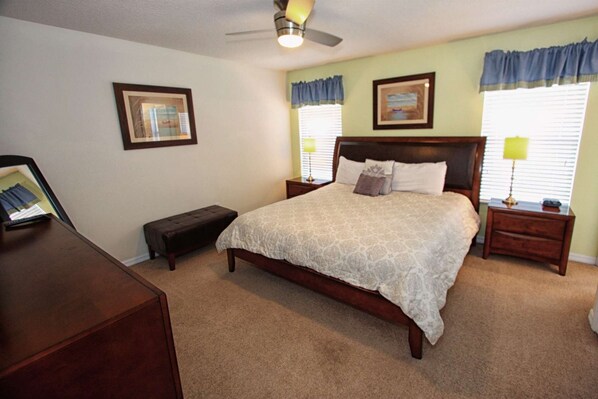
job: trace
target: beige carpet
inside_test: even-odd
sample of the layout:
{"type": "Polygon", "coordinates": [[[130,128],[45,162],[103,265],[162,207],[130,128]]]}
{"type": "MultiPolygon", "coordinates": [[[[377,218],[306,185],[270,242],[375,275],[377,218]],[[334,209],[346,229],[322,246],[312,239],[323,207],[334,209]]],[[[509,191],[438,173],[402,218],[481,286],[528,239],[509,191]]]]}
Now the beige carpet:
{"type": "Polygon", "coordinates": [[[183,390],[186,398],[366,398],[598,398],[598,336],[589,329],[588,317],[598,282],[598,267],[570,262],[566,277],[559,276],[554,266],[494,255],[483,261],[478,247],[468,256],[443,310],[445,333],[434,347],[425,341],[423,361],[411,358],[407,342],[407,329],[383,321],[238,261],[236,273],[227,273],[226,255],[209,248],[177,258],[177,271],[169,272],[165,257],[137,265],[132,268],[167,293],[183,390]]]}

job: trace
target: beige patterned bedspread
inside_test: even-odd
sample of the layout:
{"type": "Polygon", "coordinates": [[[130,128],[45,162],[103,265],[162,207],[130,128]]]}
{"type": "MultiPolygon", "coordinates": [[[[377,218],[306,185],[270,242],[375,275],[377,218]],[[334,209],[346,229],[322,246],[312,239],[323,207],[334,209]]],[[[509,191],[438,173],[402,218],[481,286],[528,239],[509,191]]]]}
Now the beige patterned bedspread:
{"type": "Polygon", "coordinates": [[[439,312],[445,304],[448,289],[452,286],[479,226],[479,217],[468,199],[463,195],[447,192],[440,196],[394,191],[389,195],[374,197],[352,194],[354,186],[334,183],[310,193],[266,206],[238,217],[219,237],[216,244],[218,252],[228,248],[240,248],[275,259],[284,259],[291,263],[307,267],[357,286],[376,291],[401,308],[405,314],[415,321],[432,344],[436,343],[445,328],[439,312]]]}

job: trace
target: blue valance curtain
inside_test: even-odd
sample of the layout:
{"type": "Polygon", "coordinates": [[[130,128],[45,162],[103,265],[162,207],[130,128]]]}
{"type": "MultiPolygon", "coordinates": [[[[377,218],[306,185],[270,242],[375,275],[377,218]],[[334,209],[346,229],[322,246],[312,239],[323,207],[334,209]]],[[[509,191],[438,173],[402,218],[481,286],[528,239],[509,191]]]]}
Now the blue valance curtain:
{"type": "Polygon", "coordinates": [[[26,188],[17,183],[16,185],[9,188],[5,190],[0,193],[0,204],[7,212],[13,210],[18,210],[29,206],[39,201],[37,197],[26,188]]]}
{"type": "Polygon", "coordinates": [[[480,92],[521,88],[549,87],[555,84],[573,84],[583,82],[598,81],[598,40],[590,43],[585,38],[582,42],[561,46],[537,49],[525,52],[496,50],[485,54],[484,68],[480,83],[480,92]]]}
{"type": "Polygon", "coordinates": [[[320,79],[309,82],[302,82],[292,83],[291,102],[292,108],[299,108],[308,105],[337,104],[343,104],[344,100],[344,91],[343,87],[342,76],[337,75],[324,79],[320,79]]]}

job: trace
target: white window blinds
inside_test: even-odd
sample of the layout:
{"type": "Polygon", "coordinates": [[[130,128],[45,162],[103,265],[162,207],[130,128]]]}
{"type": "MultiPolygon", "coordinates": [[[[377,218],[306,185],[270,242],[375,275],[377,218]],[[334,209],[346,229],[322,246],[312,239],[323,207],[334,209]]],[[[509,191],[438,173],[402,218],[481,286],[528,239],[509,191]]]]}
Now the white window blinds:
{"type": "Polygon", "coordinates": [[[487,137],[487,141],[483,169],[481,191],[481,200],[488,200],[492,197],[503,198],[508,197],[511,174],[512,161],[503,159],[504,137],[520,136],[529,138],[527,159],[516,161],[513,189],[513,196],[519,200],[538,201],[547,197],[556,198],[566,203],[570,203],[572,189],[579,145],[583,128],[589,87],[589,82],[580,84],[556,86],[544,88],[490,91],[484,93],[484,106],[482,126],[482,135],[487,137]]]}
{"type": "Polygon", "coordinates": [[[299,125],[301,157],[301,174],[306,177],[309,176],[309,155],[303,152],[303,138],[315,138],[316,144],[316,151],[311,154],[311,173],[314,178],[332,180],[332,164],[333,154],[336,137],[342,135],[342,130],[341,105],[319,105],[317,106],[306,106],[299,108],[299,125]]]}

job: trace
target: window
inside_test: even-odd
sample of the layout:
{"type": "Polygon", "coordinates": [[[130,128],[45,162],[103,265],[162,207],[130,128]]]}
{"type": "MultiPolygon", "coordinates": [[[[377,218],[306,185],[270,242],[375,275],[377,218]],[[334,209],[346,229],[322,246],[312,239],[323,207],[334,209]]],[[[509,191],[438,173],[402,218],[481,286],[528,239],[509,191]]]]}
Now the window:
{"type": "Polygon", "coordinates": [[[303,176],[309,176],[309,155],[303,152],[303,138],[316,138],[316,151],[311,154],[311,173],[314,178],[330,180],[332,177],[332,160],[336,137],[342,135],[341,105],[330,105],[306,106],[299,108],[299,126],[301,157],[301,172],[303,176]]]}
{"type": "Polygon", "coordinates": [[[481,136],[487,136],[487,141],[482,175],[481,200],[488,200],[492,197],[505,198],[508,194],[510,185],[512,161],[503,159],[504,138],[514,136],[529,137],[527,160],[516,161],[515,174],[513,186],[513,196],[519,200],[538,201],[545,197],[558,198],[563,202],[570,203],[579,145],[583,128],[589,87],[589,83],[527,89],[488,91],[484,93],[484,106],[481,136]]]}

